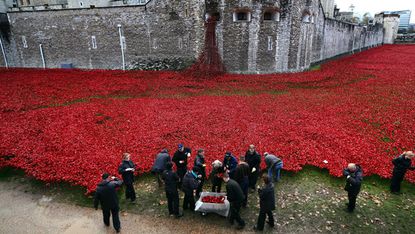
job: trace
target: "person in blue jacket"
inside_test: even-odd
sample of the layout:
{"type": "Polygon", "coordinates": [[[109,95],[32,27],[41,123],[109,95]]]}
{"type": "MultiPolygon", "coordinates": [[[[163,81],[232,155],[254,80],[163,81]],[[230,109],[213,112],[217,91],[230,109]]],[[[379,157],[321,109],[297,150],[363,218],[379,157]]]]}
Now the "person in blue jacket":
{"type": "Polygon", "coordinates": [[[164,149],[158,154],[157,155],[153,165],[151,172],[156,175],[159,187],[162,187],[163,183],[161,176],[164,170],[165,171],[166,170],[166,166],[168,162],[171,162],[171,159],[167,149],[164,149]]]}
{"type": "Polygon", "coordinates": [[[267,152],[264,153],[265,159],[265,163],[267,167],[268,172],[268,176],[276,182],[278,182],[280,179],[280,174],[281,170],[283,167],[283,162],[281,159],[274,155],[267,152]]]}
{"type": "Polygon", "coordinates": [[[187,172],[184,177],[183,180],[182,185],[182,189],[184,193],[183,210],[187,210],[189,207],[193,212],[195,209],[195,195],[200,183],[200,180],[201,176],[198,171],[199,170],[197,167],[193,167],[193,169],[187,172]]]}
{"type": "Polygon", "coordinates": [[[202,192],[205,179],[206,179],[206,170],[205,157],[205,153],[204,149],[200,149],[197,151],[197,155],[194,162],[194,167],[197,167],[198,169],[199,175],[201,175],[200,182],[196,193],[197,197],[199,197],[201,192],[202,192]]]}
{"type": "Polygon", "coordinates": [[[225,154],[225,156],[223,162],[224,169],[229,175],[232,180],[234,178],[236,167],[237,169],[238,162],[235,156],[234,157],[230,151],[227,151],[225,154]]]}

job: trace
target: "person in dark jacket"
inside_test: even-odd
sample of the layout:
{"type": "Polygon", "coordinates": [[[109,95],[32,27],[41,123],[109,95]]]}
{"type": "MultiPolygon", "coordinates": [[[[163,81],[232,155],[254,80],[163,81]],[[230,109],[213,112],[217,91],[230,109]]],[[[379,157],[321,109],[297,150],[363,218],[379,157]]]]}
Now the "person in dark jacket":
{"type": "Polygon", "coordinates": [[[280,172],[283,167],[283,162],[281,159],[274,155],[273,155],[266,152],[264,154],[265,158],[265,162],[267,167],[268,172],[268,176],[276,182],[278,182],[280,179],[280,172]],[[274,176],[275,174],[275,178],[274,176]]]}
{"type": "Polygon", "coordinates": [[[399,194],[400,192],[401,182],[402,182],[407,171],[408,170],[415,170],[414,166],[411,167],[411,160],[414,156],[414,153],[411,151],[406,151],[408,152],[403,152],[401,155],[396,158],[392,160],[392,162],[394,166],[392,176],[390,189],[392,193],[399,194]]]}
{"type": "Polygon", "coordinates": [[[256,150],[254,145],[250,145],[248,150],[245,155],[246,162],[249,164],[250,173],[249,176],[249,187],[254,190],[256,185],[260,170],[261,157],[259,153],[256,150]]]}
{"type": "Polygon", "coordinates": [[[212,170],[210,174],[210,177],[212,185],[212,192],[215,192],[220,193],[221,191],[221,187],[223,179],[222,178],[224,172],[224,168],[222,162],[218,161],[220,160],[215,160],[212,164],[212,170]]]}
{"type": "Polygon", "coordinates": [[[195,194],[200,182],[199,178],[202,176],[198,174],[198,168],[194,168],[190,171],[188,171],[185,175],[183,179],[182,185],[182,189],[184,193],[184,195],[183,210],[187,210],[189,207],[193,212],[195,209],[195,194]]]}
{"type": "Polygon", "coordinates": [[[124,153],[123,156],[123,160],[118,169],[118,171],[122,176],[123,181],[126,187],[125,196],[126,194],[126,200],[131,199],[131,202],[134,203],[136,199],[136,195],[133,184],[134,182],[134,176],[135,166],[133,162],[131,161],[130,157],[131,157],[129,153],[124,153]]]}
{"type": "Polygon", "coordinates": [[[230,203],[230,212],[229,221],[231,225],[233,225],[235,220],[237,221],[238,225],[237,229],[241,229],[245,227],[245,222],[240,216],[240,211],[241,205],[244,199],[244,195],[242,190],[238,183],[234,180],[230,178],[229,174],[225,172],[223,176],[223,179],[226,184],[227,198],[230,203]]]}
{"type": "Polygon", "coordinates": [[[163,182],[162,181],[161,176],[162,172],[166,169],[166,164],[169,162],[171,162],[171,159],[168,153],[167,149],[164,149],[158,154],[157,155],[152,168],[152,173],[156,175],[159,187],[162,187],[163,182]]]}
{"type": "Polygon", "coordinates": [[[225,172],[227,172],[232,180],[234,177],[234,175],[238,162],[235,156],[233,156],[231,152],[227,151],[225,154],[224,161],[223,159],[223,164],[225,172]]]}
{"type": "Polygon", "coordinates": [[[349,206],[347,208],[348,212],[353,212],[355,208],[356,200],[361,188],[361,184],[363,179],[363,172],[360,166],[353,163],[350,163],[346,169],[344,169],[343,174],[346,178],[346,184],[345,189],[348,193],[348,198],[349,202],[347,206],[349,206]]]}
{"type": "Polygon", "coordinates": [[[184,216],[183,215],[179,213],[179,199],[178,188],[178,184],[180,180],[179,176],[174,172],[172,170],[173,164],[169,161],[166,165],[166,170],[162,173],[162,178],[165,184],[165,189],[166,195],[168,202],[168,206],[169,214],[172,215],[176,216],[178,218],[182,216],[184,216]]]}
{"type": "Polygon", "coordinates": [[[180,187],[181,186],[181,182],[183,179],[183,178],[187,171],[188,162],[188,158],[190,158],[191,154],[191,149],[187,147],[184,147],[183,143],[178,145],[178,149],[174,154],[172,160],[175,163],[176,167],[177,173],[180,179],[179,186],[180,187]]]}
{"type": "Polygon", "coordinates": [[[240,186],[244,194],[245,198],[243,202],[242,203],[242,207],[246,207],[247,205],[248,194],[249,186],[249,167],[248,163],[245,162],[245,156],[241,156],[240,159],[240,161],[235,171],[235,180],[240,186]]]}
{"type": "Polygon", "coordinates": [[[264,174],[262,178],[264,182],[264,187],[261,189],[260,187],[258,190],[260,201],[260,209],[257,224],[258,225],[254,226],[254,230],[262,231],[264,229],[265,219],[266,221],[266,216],[268,216],[268,223],[270,227],[274,227],[274,223],[273,210],[275,210],[275,197],[274,186],[272,182],[271,183],[271,179],[268,175],[264,174]]]}
{"type": "Polygon", "coordinates": [[[200,180],[200,182],[197,190],[196,195],[199,196],[203,189],[204,182],[206,177],[206,171],[205,156],[205,152],[203,149],[199,149],[197,153],[197,155],[194,162],[194,167],[198,168],[199,175],[201,175],[200,180]]]}
{"type": "Polygon", "coordinates": [[[116,188],[120,187],[122,185],[122,181],[114,177],[110,177],[108,173],[104,173],[102,176],[102,181],[98,185],[94,197],[94,206],[97,210],[100,203],[103,214],[103,220],[105,225],[108,226],[110,225],[110,217],[112,213],[113,226],[116,232],[120,232],[121,226],[119,218],[119,202],[118,197],[116,192],[116,188]]]}

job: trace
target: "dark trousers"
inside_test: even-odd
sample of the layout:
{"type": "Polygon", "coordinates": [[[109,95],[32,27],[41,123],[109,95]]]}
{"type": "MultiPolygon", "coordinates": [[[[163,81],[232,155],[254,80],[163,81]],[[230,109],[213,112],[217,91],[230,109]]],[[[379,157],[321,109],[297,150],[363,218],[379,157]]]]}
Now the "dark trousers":
{"type": "Polygon", "coordinates": [[[202,177],[199,184],[196,192],[196,196],[199,197],[201,192],[203,191],[203,187],[205,179],[203,176],[202,177]]]}
{"type": "Polygon", "coordinates": [[[267,211],[260,210],[257,223],[257,229],[261,231],[264,229],[265,219],[266,221],[266,216],[268,216],[268,222],[271,227],[275,226],[274,225],[274,221],[273,212],[271,210],[267,211]]]}
{"type": "Polygon", "coordinates": [[[240,216],[240,214],[241,202],[231,202],[230,205],[230,212],[229,221],[232,225],[233,224],[235,220],[236,220],[240,227],[241,226],[245,226],[245,222],[240,216]]]}
{"type": "Polygon", "coordinates": [[[256,189],[255,187],[257,183],[257,180],[259,175],[259,171],[255,171],[255,172],[249,174],[249,187],[252,189],[256,189]]]}
{"type": "Polygon", "coordinates": [[[177,175],[179,176],[180,180],[179,184],[178,182],[178,187],[181,188],[183,178],[187,171],[187,167],[180,167],[182,168],[177,168],[177,175]]]}
{"type": "Polygon", "coordinates": [[[159,188],[163,186],[162,176],[162,172],[154,172],[155,177],[156,175],[157,181],[159,188]]]}
{"type": "Polygon", "coordinates": [[[168,202],[168,206],[169,214],[178,215],[179,215],[179,195],[177,190],[175,191],[166,191],[166,195],[168,202]]]}
{"type": "Polygon", "coordinates": [[[393,173],[391,181],[391,185],[390,188],[391,192],[400,192],[401,182],[403,181],[405,173],[393,173]]]}
{"type": "Polygon", "coordinates": [[[349,201],[348,206],[348,211],[352,212],[353,211],[354,211],[356,203],[356,201],[358,193],[354,192],[348,192],[348,197],[349,201]]]}
{"type": "Polygon", "coordinates": [[[242,206],[245,207],[247,206],[248,193],[249,187],[249,181],[248,177],[244,177],[240,182],[239,184],[244,194],[245,198],[242,203],[242,206]]]}
{"type": "Polygon", "coordinates": [[[185,210],[189,208],[190,208],[190,210],[194,211],[195,209],[195,201],[193,191],[191,192],[185,192],[185,194],[183,204],[183,209],[185,210]]]}
{"type": "Polygon", "coordinates": [[[119,214],[119,210],[118,208],[114,208],[112,209],[102,209],[103,213],[103,220],[105,225],[108,226],[110,225],[110,219],[109,221],[111,214],[112,216],[113,226],[115,230],[120,230],[121,226],[120,225],[119,214]]]}
{"type": "Polygon", "coordinates": [[[126,185],[126,192],[125,190],[126,199],[131,199],[131,201],[135,201],[136,199],[136,194],[134,188],[133,183],[128,183],[124,184],[126,185]]]}

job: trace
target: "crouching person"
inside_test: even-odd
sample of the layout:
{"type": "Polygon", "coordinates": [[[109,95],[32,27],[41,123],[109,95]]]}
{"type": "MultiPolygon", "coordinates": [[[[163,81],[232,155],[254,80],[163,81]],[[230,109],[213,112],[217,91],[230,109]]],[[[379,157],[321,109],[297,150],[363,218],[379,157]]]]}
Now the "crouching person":
{"type": "Polygon", "coordinates": [[[177,217],[178,218],[182,216],[184,216],[183,215],[179,213],[179,199],[178,188],[177,186],[180,180],[179,175],[178,177],[177,173],[172,171],[173,164],[169,161],[166,165],[166,170],[162,173],[162,178],[165,184],[165,188],[166,196],[168,201],[168,205],[169,215],[173,215],[177,217]]]}
{"type": "Polygon", "coordinates": [[[198,168],[194,167],[191,171],[188,171],[185,175],[183,179],[182,185],[182,189],[184,193],[183,210],[187,210],[189,207],[193,212],[195,209],[195,198],[196,190],[198,189],[200,181],[200,177],[201,177],[198,173],[198,168]]]}
{"type": "Polygon", "coordinates": [[[265,158],[265,162],[267,167],[268,173],[268,175],[272,181],[273,178],[274,182],[278,182],[280,179],[280,174],[281,170],[283,167],[283,162],[281,159],[274,155],[267,152],[264,153],[265,158]]]}
{"type": "Polygon", "coordinates": [[[224,173],[223,178],[223,179],[226,184],[227,198],[230,203],[230,212],[229,221],[231,225],[233,225],[235,220],[237,221],[238,225],[237,229],[243,229],[245,225],[245,221],[240,217],[240,210],[244,199],[244,195],[242,190],[238,183],[235,180],[231,179],[228,173],[224,173]]]}
{"type": "Polygon", "coordinates": [[[257,224],[258,225],[254,226],[254,230],[259,231],[263,231],[266,218],[267,215],[268,217],[268,223],[270,227],[274,227],[274,221],[273,212],[271,211],[275,210],[275,196],[273,183],[271,183],[271,178],[267,175],[263,175],[262,178],[264,182],[264,187],[259,189],[258,190],[260,201],[260,210],[258,218],[257,224]]]}
{"type": "Polygon", "coordinates": [[[104,173],[102,176],[102,181],[98,184],[96,192],[94,198],[94,205],[95,209],[98,209],[98,205],[101,204],[101,208],[103,212],[103,220],[105,225],[107,226],[111,225],[109,219],[112,214],[113,226],[117,233],[120,232],[121,227],[119,217],[119,202],[118,197],[116,192],[116,188],[120,187],[122,185],[122,181],[114,177],[110,177],[108,173],[104,173]]]}
{"type": "Polygon", "coordinates": [[[355,208],[356,200],[361,188],[361,183],[363,179],[363,172],[360,166],[353,163],[350,163],[346,169],[345,168],[343,174],[346,178],[346,184],[345,189],[348,193],[348,198],[349,202],[347,205],[347,211],[349,212],[353,212],[355,208]]]}

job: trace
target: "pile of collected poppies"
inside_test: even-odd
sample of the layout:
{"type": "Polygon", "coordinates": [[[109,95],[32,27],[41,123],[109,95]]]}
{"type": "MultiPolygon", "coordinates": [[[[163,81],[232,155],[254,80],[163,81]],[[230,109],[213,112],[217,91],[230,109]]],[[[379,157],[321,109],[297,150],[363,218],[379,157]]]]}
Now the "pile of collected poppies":
{"type": "MultiPolygon", "coordinates": [[[[268,152],[278,155],[284,160],[284,170],[299,171],[305,165],[311,165],[329,170],[330,174],[339,177],[349,161],[362,165],[365,175],[376,174],[385,178],[390,178],[392,167],[391,160],[403,151],[415,149],[415,92],[415,69],[412,64],[415,59],[415,45],[392,45],[373,49],[324,64],[320,70],[301,73],[265,75],[237,75],[227,74],[206,79],[194,78],[185,73],[167,72],[156,72],[81,70],[0,69],[0,78],[0,167],[9,166],[22,169],[29,175],[46,182],[65,182],[86,187],[88,192],[94,191],[102,173],[107,172],[117,175],[117,168],[124,152],[129,152],[137,167],[137,175],[150,171],[156,154],[166,147],[172,156],[180,142],[192,149],[189,168],[193,166],[196,150],[204,148],[208,174],[215,159],[222,160],[226,151],[230,151],[237,157],[244,155],[249,145],[254,144],[260,153],[268,152]]],[[[406,180],[415,183],[415,171],[407,173],[406,180]]]]}
{"type": "Polygon", "coordinates": [[[202,198],[202,202],[206,203],[210,203],[223,204],[225,200],[225,197],[223,196],[205,196],[203,197],[202,198]]]}

